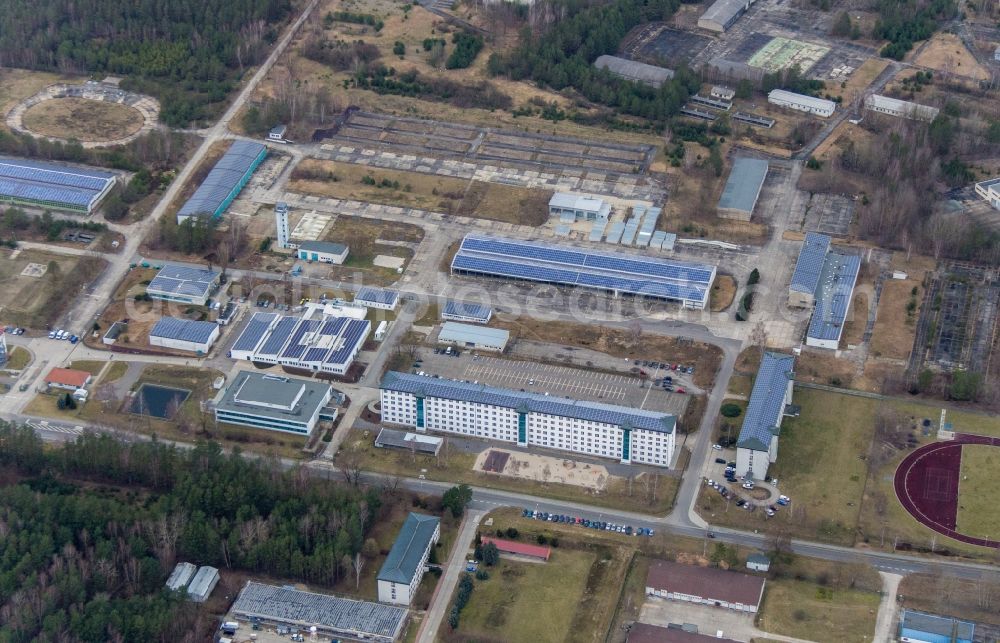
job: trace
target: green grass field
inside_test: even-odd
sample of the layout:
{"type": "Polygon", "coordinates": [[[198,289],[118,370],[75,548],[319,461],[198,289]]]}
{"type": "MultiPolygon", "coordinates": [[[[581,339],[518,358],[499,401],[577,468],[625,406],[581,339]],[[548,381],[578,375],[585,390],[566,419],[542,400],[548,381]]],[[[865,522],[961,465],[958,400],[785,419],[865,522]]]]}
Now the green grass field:
{"type": "Polygon", "coordinates": [[[27,349],[18,346],[13,348],[9,353],[7,363],[3,365],[3,368],[7,370],[18,371],[24,369],[31,359],[31,355],[27,349]]]}
{"type": "Polygon", "coordinates": [[[871,641],[875,631],[875,625],[880,598],[876,592],[833,589],[809,582],[782,579],[767,581],[763,605],[757,624],[760,629],[770,633],[822,642],[853,642],[857,643],[871,641]]]}
{"type": "Polygon", "coordinates": [[[986,445],[967,445],[962,446],[962,453],[957,520],[957,530],[967,535],[1000,540],[1000,513],[992,493],[996,486],[995,474],[1000,468],[1000,448],[986,445]]]}
{"type": "Polygon", "coordinates": [[[503,559],[496,568],[490,570],[490,579],[476,582],[470,601],[462,612],[458,633],[474,640],[476,636],[504,640],[560,643],[566,639],[578,605],[581,601],[595,557],[591,552],[555,549],[549,562],[544,564],[513,562],[503,559]]]}
{"type": "Polygon", "coordinates": [[[893,400],[891,405],[901,412],[916,418],[930,418],[936,427],[940,419],[942,407],[946,409],[945,423],[952,423],[952,431],[982,435],[1000,437],[1000,416],[970,411],[957,410],[937,403],[928,404],[915,402],[910,403],[898,400],[893,400]]]}

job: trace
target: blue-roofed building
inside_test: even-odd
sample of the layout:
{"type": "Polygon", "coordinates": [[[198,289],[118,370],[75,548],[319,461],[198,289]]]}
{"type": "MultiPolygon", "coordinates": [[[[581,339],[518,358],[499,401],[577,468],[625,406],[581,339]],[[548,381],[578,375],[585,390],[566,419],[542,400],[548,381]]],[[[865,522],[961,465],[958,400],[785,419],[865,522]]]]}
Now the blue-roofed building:
{"type": "Polygon", "coordinates": [[[116,175],[109,172],[59,164],[4,157],[0,157],[0,203],[91,213],[116,183],[116,175]]]}
{"type": "Polygon", "coordinates": [[[371,330],[371,323],[366,319],[358,319],[336,314],[339,309],[316,303],[308,303],[302,316],[281,316],[268,313],[258,313],[252,316],[229,352],[231,359],[250,361],[263,364],[277,364],[299,370],[345,375],[355,360],[371,330]]]}
{"type": "Polygon", "coordinates": [[[384,375],[381,385],[382,422],[415,428],[417,432],[439,431],[527,447],[545,448],[615,459],[626,464],[635,463],[669,467],[673,460],[677,419],[671,414],[469,383],[390,371],[384,375]]]}
{"type": "Polygon", "coordinates": [[[732,167],[717,207],[718,216],[724,218],[746,221],[750,220],[768,171],[769,166],[766,160],[739,157],[734,159],[732,167]]]}
{"type": "Polygon", "coordinates": [[[770,464],[776,460],[781,422],[791,402],[794,379],[794,356],[765,351],[756,376],[737,443],[736,475],[759,480],[765,479],[770,464]]]}
{"type": "Polygon", "coordinates": [[[181,207],[177,214],[178,224],[191,217],[217,218],[225,211],[249,180],[255,170],[263,161],[267,153],[267,146],[256,142],[236,140],[218,161],[192,195],[181,207]]]}
{"type": "Polygon", "coordinates": [[[362,287],[356,293],[354,297],[354,303],[370,308],[374,308],[386,310],[396,310],[399,300],[399,293],[392,290],[369,287],[362,287]]]}
{"type": "Polygon", "coordinates": [[[450,300],[445,302],[441,309],[441,317],[443,320],[472,323],[486,324],[491,320],[493,312],[489,306],[473,303],[469,303],[450,300]]]}
{"type": "MultiPolygon", "coordinates": [[[[716,272],[716,266],[647,256],[595,251],[543,242],[535,242],[469,234],[463,240],[451,264],[451,274],[510,279],[594,289],[617,295],[629,295],[682,302],[685,307],[699,309],[707,305],[716,272]]],[[[639,229],[636,221],[631,238],[621,243],[631,243],[639,229]]]]}
{"type": "Polygon", "coordinates": [[[788,307],[805,308],[811,308],[815,301],[815,294],[820,278],[825,260],[830,248],[831,238],[823,234],[811,232],[806,234],[789,286],[788,307]]]}
{"type": "Polygon", "coordinates": [[[903,609],[899,623],[899,640],[904,643],[973,643],[975,636],[975,623],[950,617],[936,615],[909,609],[903,609]]]}
{"type": "Polygon", "coordinates": [[[147,294],[154,299],[199,305],[205,305],[210,296],[218,286],[221,274],[217,271],[174,264],[165,264],[147,286],[147,294]]]}
{"type": "Polygon", "coordinates": [[[149,345],[171,349],[192,352],[202,355],[207,353],[219,336],[220,327],[216,322],[200,321],[170,317],[162,317],[149,332],[149,345]]]}
{"type": "Polygon", "coordinates": [[[853,292],[861,266],[861,257],[856,255],[847,255],[831,252],[827,254],[816,292],[814,309],[806,335],[806,344],[809,346],[834,350],[838,348],[844,325],[850,308],[853,292]]]}
{"type": "Polygon", "coordinates": [[[416,592],[425,571],[430,552],[440,538],[440,521],[437,517],[411,512],[405,521],[377,577],[378,600],[384,603],[409,605],[416,592]]]}

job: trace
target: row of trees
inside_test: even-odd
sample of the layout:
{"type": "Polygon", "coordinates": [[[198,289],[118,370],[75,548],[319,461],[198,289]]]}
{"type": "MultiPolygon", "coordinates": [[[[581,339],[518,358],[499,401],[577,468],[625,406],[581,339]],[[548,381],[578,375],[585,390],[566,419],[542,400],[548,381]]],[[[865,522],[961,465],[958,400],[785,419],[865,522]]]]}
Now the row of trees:
{"type": "Polygon", "coordinates": [[[291,0],[149,0],[145,2],[121,2],[117,0],[9,0],[0,13],[0,65],[74,73],[110,73],[128,76],[123,87],[154,94],[161,100],[161,120],[174,127],[210,116],[225,98],[244,69],[259,62],[278,35],[272,26],[291,12],[291,0]]]}
{"type": "Polygon", "coordinates": [[[196,640],[191,633],[194,614],[177,598],[161,590],[166,575],[178,559],[331,585],[360,570],[358,554],[377,555],[377,546],[364,537],[382,509],[381,491],[315,481],[297,471],[283,472],[276,462],[249,461],[236,453],[226,456],[216,444],[202,443],[187,451],[155,441],[127,443],[106,435],[83,435],[74,444],[48,451],[30,428],[0,424],[0,466],[23,477],[21,484],[0,488],[0,557],[0,641],[77,641],[196,640]],[[95,491],[95,485],[79,486],[76,481],[143,488],[143,493],[95,491]]]}

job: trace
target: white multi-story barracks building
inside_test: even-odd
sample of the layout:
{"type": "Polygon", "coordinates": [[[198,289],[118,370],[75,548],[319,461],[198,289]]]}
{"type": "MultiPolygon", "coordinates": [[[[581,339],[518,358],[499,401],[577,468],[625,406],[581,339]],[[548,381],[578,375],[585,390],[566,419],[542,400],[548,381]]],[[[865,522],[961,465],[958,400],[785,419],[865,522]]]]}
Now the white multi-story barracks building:
{"type": "Polygon", "coordinates": [[[381,386],[382,420],[387,423],[413,427],[418,431],[440,431],[526,446],[536,446],[616,459],[627,464],[633,463],[670,467],[675,447],[676,417],[669,414],[554,396],[550,396],[389,371],[384,377],[381,386]]]}

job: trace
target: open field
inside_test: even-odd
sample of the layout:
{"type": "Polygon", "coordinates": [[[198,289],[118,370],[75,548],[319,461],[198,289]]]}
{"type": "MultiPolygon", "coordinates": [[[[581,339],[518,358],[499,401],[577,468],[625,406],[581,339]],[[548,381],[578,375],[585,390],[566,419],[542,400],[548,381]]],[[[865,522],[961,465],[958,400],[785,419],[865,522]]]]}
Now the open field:
{"type": "Polygon", "coordinates": [[[102,379],[102,383],[108,383],[116,381],[126,374],[128,367],[128,363],[121,361],[115,361],[109,366],[102,379]]]}
{"type": "Polygon", "coordinates": [[[470,601],[462,612],[459,628],[448,638],[455,640],[475,640],[480,637],[517,641],[532,641],[540,643],[560,643],[573,635],[571,627],[574,615],[586,589],[588,575],[596,561],[593,553],[586,551],[573,551],[563,547],[553,551],[550,560],[544,564],[503,560],[491,570],[489,580],[476,581],[470,601]]]}
{"type": "Polygon", "coordinates": [[[704,517],[712,523],[743,528],[784,529],[794,536],[849,545],[853,544],[866,475],[865,464],[859,457],[867,452],[873,429],[873,419],[877,401],[861,398],[846,398],[839,394],[796,388],[793,401],[802,408],[799,418],[787,418],[782,422],[777,461],[769,468],[769,475],[780,479],[781,491],[793,499],[793,503],[769,520],[761,511],[747,512],[726,501],[706,485],[698,504],[704,517]]]}
{"type": "Polygon", "coordinates": [[[1000,538],[1000,510],[997,506],[993,494],[996,484],[995,480],[996,472],[1000,470],[1000,449],[994,446],[965,444],[962,448],[956,530],[964,534],[980,538],[1000,538]]]}
{"type": "MultiPolygon", "coordinates": [[[[680,479],[669,475],[657,474],[654,502],[652,483],[647,491],[646,481],[650,473],[637,476],[630,495],[628,481],[621,477],[611,476],[604,490],[598,492],[579,486],[494,475],[472,470],[478,452],[462,451],[446,443],[440,457],[410,453],[394,449],[381,449],[374,446],[376,434],[366,430],[352,429],[334,460],[339,467],[369,470],[409,477],[424,475],[427,479],[469,484],[475,486],[484,486],[574,502],[583,502],[597,506],[614,507],[649,513],[663,513],[671,508],[680,479]]],[[[551,451],[554,457],[571,458],[573,454],[551,451]]]]}
{"type": "Polygon", "coordinates": [[[144,117],[138,110],[123,104],[72,97],[42,101],[27,109],[23,116],[23,127],[43,136],[67,139],[74,139],[84,142],[113,140],[126,137],[138,131],[144,125],[144,117]]]}
{"type": "Polygon", "coordinates": [[[5,286],[0,292],[0,318],[5,323],[32,328],[45,328],[56,321],[73,300],[69,293],[77,293],[107,265],[102,259],[90,257],[77,257],[32,250],[4,250],[0,252],[0,280],[5,286]],[[38,277],[22,275],[29,264],[39,264],[45,273],[38,277]]]}
{"type": "Polygon", "coordinates": [[[1000,584],[988,582],[984,580],[965,580],[933,574],[910,574],[903,578],[898,591],[903,598],[902,607],[935,613],[959,615],[963,618],[1000,626],[1000,612],[996,608],[996,601],[1000,594],[1000,584]]]}
{"type": "Polygon", "coordinates": [[[106,363],[105,361],[97,360],[77,360],[72,362],[71,362],[68,368],[87,372],[96,377],[104,367],[106,363]]]}
{"type": "Polygon", "coordinates": [[[919,282],[911,279],[904,280],[887,280],[884,284],[879,300],[877,315],[871,342],[872,353],[876,356],[898,359],[907,359],[912,348],[916,329],[916,321],[919,316],[919,307],[923,297],[923,292],[919,282]]]}
{"type": "Polygon", "coordinates": [[[579,346],[623,358],[640,358],[668,362],[678,362],[695,366],[694,383],[704,389],[712,388],[722,357],[721,351],[717,347],[685,339],[645,334],[635,343],[627,331],[595,325],[584,325],[567,322],[542,320],[528,317],[519,317],[512,320],[495,320],[490,325],[509,329],[514,337],[563,345],[579,346]]]}
{"type": "Polygon", "coordinates": [[[9,353],[7,362],[2,366],[6,370],[11,370],[16,371],[21,370],[27,366],[31,358],[29,351],[22,347],[18,346],[13,348],[9,353]]]}
{"type": "Polygon", "coordinates": [[[369,167],[355,164],[307,159],[301,162],[294,171],[287,188],[292,191],[337,198],[363,201],[442,212],[454,215],[488,219],[526,225],[540,225],[548,219],[547,206],[551,191],[412,172],[369,167]]]}
{"type": "Polygon", "coordinates": [[[762,610],[758,617],[758,628],[769,632],[815,641],[837,643],[850,641],[857,642],[872,640],[880,598],[878,593],[846,589],[834,589],[813,583],[789,579],[769,580],[766,586],[762,610]]]}
{"type": "Polygon", "coordinates": [[[959,37],[953,34],[941,32],[934,35],[928,44],[912,62],[917,65],[940,71],[964,76],[977,80],[986,80],[990,78],[990,72],[977,62],[975,58],[968,50],[959,37]]]}

